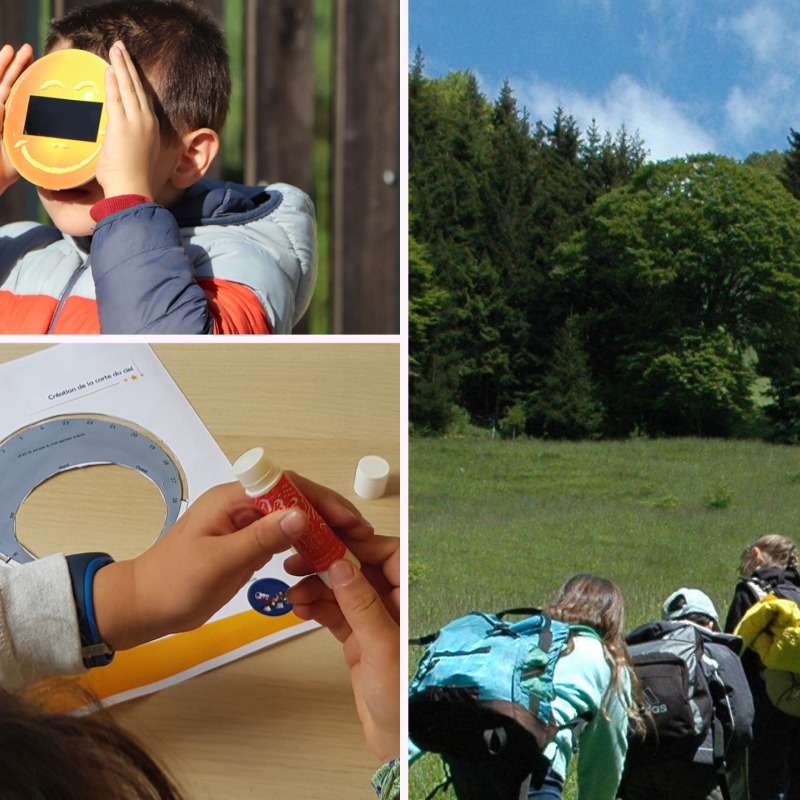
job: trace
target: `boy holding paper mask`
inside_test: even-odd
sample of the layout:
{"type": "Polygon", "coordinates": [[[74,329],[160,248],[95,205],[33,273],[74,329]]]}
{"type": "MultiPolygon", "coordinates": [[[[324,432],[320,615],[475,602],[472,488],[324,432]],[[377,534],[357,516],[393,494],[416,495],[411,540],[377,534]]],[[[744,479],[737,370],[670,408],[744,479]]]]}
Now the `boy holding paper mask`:
{"type": "MultiPolygon", "coordinates": [[[[97,162],[95,178],[79,186],[60,190],[37,186],[39,196],[57,228],[19,222],[0,228],[0,334],[86,333],[145,334],[289,333],[308,305],[316,278],[316,239],[313,207],[308,197],[292,186],[244,187],[203,180],[219,148],[219,135],[227,113],[230,83],[224,35],[206,12],[185,0],[113,1],[76,10],[51,23],[45,50],[48,54],[71,48],[91,52],[111,62],[105,73],[105,105],[108,120],[97,162]]],[[[0,50],[0,101],[3,105],[33,56],[27,44],[15,54],[9,45],[0,50]]],[[[0,150],[0,192],[20,176],[4,148],[0,150]]]]}

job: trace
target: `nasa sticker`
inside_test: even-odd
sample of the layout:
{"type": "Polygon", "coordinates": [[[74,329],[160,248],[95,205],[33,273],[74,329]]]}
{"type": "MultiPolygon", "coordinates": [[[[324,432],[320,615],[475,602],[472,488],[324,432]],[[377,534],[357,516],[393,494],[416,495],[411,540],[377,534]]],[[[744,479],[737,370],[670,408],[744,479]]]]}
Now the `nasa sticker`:
{"type": "Polygon", "coordinates": [[[13,87],[6,104],[3,143],[10,160],[21,176],[35,185],[52,190],[68,189],[80,186],[93,178],[107,123],[104,86],[104,72],[110,65],[97,55],[78,49],[66,49],[51,53],[34,62],[19,78],[13,87]]]}
{"type": "Polygon", "coordinates": [[[263,615],[275,617],[283,615],[292,610],[293,606],[286,599],[286,595],[289,585],[280,580],[272,578],[263,578],[255,581],[248,589],[248,600],[252,608],[263,615]]]}

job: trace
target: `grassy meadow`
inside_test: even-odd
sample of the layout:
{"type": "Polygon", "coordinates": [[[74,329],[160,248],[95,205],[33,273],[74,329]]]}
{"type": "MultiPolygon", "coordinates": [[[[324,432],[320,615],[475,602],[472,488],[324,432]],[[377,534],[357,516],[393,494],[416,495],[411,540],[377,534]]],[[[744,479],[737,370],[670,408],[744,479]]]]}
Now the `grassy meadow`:
{"type": "MultiPolygon", "coordinates": [[[[410,438],[409,452],[409,636],[430,633],[455,616],[472,611],[544,604],[565,579],[578,572],[590,571],[616,581],[625,596],[628,629],[659,615],[661,600],[680,586],[700,587],[712,597],[723,620],[735,586],[740,550],[759,534],[772,532],[795,537],[800,503],[800,448],[754,442],[688,439],[574,443],[492,439],[477,435],[442,439],[410,438]]],[[[442,777],[438,760],[428,755],[411,769],[409,799],[421,800],[442,777]]],[[[423,648],[412,647],[409,660],[412,671],[423,648]]],[[[565,798],[575,796],[569,785],[565,798]]]]}

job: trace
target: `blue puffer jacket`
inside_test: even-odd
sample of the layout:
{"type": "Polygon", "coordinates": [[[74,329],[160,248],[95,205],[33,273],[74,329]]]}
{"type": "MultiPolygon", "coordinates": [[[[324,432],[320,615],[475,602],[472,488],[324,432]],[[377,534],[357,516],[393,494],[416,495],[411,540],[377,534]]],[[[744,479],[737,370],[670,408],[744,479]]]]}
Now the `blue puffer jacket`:
{"type": "Polygon", "coordinates": [[[312,202],[303,192],[286,184],[252,187],[202,180],[190,190],[180,205],[168,210],[154,203],[141,204],[103,218],[91,237],[70,237],[54,228],[25,222],[0,227],[0,334],[139,334],[288,333],[306,310],[315,286],[317,265],[315,216],[312,202]]]}

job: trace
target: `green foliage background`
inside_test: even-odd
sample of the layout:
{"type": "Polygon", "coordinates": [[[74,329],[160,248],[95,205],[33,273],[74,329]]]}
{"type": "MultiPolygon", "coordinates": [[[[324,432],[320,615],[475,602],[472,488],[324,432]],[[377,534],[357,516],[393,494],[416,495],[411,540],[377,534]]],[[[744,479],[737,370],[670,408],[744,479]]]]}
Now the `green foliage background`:
{"type": "Polygon", "coordinates": [[[446,431],[454,408],[463,408],[475,424],[495,429],[511,408],[524,412],[524,429],[534,436],[571,439],[623,437],[633,434],[718,436],[796,441],[800,438],[800,153],[800,134],[790,131],[788,152],[753,154],[743,163],[713,153],[647,164],[646,142],[624,130],[602,133],[594,123],[583,132],[565,108],[555,109],[551,123],[531,121],[506,82],[494,103],[483,95],[469,70],[430,80],[425,76],[423,55],[418,52],[409,76],[410,252],[410,419],[415,432],[446,431]]]}

